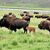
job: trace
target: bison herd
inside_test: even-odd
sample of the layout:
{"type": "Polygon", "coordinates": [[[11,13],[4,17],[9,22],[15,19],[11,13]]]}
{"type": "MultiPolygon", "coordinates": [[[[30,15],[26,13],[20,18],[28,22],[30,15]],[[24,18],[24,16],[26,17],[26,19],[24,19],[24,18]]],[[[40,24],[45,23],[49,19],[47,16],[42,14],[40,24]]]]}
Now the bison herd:
{"type": "MultiPolygon", "coordinates": [[[[26,15],[21,18],[18,18],[14,15],[16,14],[8,13],[9,14],[4,14],[3,18],[0,20],[0,27],[5,27],[11,30],[16,32],[17,29],[19,29],[23,28],[25,34],[25,31],[27,34],[27,28],[29,24],[30,20],[31,17],[32,19],[32,16],[31,15],[27,15],[26,17],[26,15]]],[[[28,14],[26,12],[23,13],[28,14]]]]}
{"type": "MultiPolygon", "coordinates": [[[[35,32],[35,28],[30,26],[29,27],[30,19],[33,18],[33,15],[30,15],[29,12],[25,11],[24,12],[19,15],[23,18],[17,18],[15,14],[12,13],[4,14],[3,18],[0,20],[0,27],[5,27],[11,30],[16,32],[18,28],[19,29],[23,28],[25,34],[25,31],[27,34],[28,29],[30,33],[31,31],[35,32]]],[[[49,31],[50,31],[50,17],[47,15],[39,15],[38,17],[38,15],[34,17],[39,18],[48,18],[44,21],[41,21],[39,25],[38,23],[38,28],[41,29],[45,29],[49,31]]],[[[39,13],[34,12],[34,13],[39,14],[39,13]]]]}

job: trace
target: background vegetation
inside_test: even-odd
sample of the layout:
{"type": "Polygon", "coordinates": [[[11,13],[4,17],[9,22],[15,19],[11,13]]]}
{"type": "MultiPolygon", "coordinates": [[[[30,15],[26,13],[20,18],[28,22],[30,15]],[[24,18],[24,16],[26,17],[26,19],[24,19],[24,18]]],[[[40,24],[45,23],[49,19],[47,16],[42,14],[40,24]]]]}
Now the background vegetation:
{"type": "Polygon", "coordinates": [[[20,8],[27,9],[40,8],[50,8],[50,0],[0,0],[0,7],[13,8],[20,8]]]}

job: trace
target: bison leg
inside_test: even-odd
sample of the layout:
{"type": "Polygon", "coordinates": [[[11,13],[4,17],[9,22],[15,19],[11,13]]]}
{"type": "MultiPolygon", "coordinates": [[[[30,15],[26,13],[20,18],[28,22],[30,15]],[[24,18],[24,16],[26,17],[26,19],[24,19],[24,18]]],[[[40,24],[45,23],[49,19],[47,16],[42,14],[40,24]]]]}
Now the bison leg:
{"type": "Polygon", "coordinates": [[[14,29],[15,32],[18,30],[14,29]]]}
{"type": "Polygon", "coordinates": [[[27,29],[25,27],[24,29],[24,34],[26,32],[27,34],[27,29]]]}

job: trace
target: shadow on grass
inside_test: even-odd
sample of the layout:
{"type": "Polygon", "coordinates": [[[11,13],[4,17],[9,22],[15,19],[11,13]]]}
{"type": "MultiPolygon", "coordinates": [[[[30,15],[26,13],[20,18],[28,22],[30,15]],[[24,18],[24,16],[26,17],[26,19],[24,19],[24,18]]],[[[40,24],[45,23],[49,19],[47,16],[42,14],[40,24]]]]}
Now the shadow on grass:
{"type": "Polygon", "coordinates": [[[18,42],[17,41],[13,41],[11,44],[14,46],[18,45],[18,42]]]}

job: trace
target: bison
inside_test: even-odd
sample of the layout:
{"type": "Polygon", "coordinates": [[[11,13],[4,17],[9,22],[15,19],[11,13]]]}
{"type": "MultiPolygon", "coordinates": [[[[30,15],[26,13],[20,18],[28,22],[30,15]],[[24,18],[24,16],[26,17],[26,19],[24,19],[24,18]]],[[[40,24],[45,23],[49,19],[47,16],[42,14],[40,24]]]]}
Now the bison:
{"type": "Polygon", "coordinates": [[[23,19],[30,22],[30,19],[33,18],[33,15],[29,14],[29,12],[25,11],[19,15],[23,18],[21,19],[23,19]]]}
{"type": "Polygon", "coordinates": [[[4,20],[9,19],[14,19],[12,20],[16,19],[16,16],[14,14],[10,13],[8,14],[4,14],[3,19],[6,19],[4,20]]]}
{"type": "Polygon", "coordinates": [[[3,17],[0,21],[0,27],[4,27],[8,28],[10,24],[6,21],[4,19],[3,21],[3,17]]]}
{"type": "Polygon", "coordinates": [[[50,16],[46,15],[42,15],[42,18],[48,18],[50,16]]]}
{"type": "Polygon", "coordinates": [[[50,21],[50,17],[49,17],[46,19],[50,21]]]}
{"type": "Polygon", "coordinates": [[[17,19],[10,24],[10,29],[11,29],[15,31],[16,32],[16,29],[20,29],[23,28],[24,29],[24,33],[27,32],[26,26],[27,27],[28,26],[28,22],[24,20],[21,20],[17,19]],[[14,30],[14,29],[15,29],[15,30],[14,30]]]}
{"type": "Polygon", "coordinates": [[[7,14],[4,14],[3,19],[8,21],[11,22],[9,23],[14,22],[12,21],[16,19],[16,15],[15,15],[11,13],[7,14]]]}
{"type": "Polygon", "coordinates": [[[30,22],[30,17],[25,16],[25,17],[22,18],[22,19],[27,21],[30,22]]]}
{"type": "Polygon", "coordinates": [[[22,12],[24,13],[28,13],[30,12],[24,11],[22,12]]]}
{"type": "Polygon", "coordinates": [[[33,15],[31,14],[27,14],[25,15],[31,18],[33,18],[33,15]]]}
{"type": "Polygon", "coordinates": [[[50,16],[44,15],[38,15],[34,17],[38,18],[48,18],[50,16]]]}
{"type": "Polygon", "coordinates": [[[19,15],[22,17],[25,15],[22,13],[19,15]]]}
{"type": "Polygon", "coordinates": [[[29,21],[30,21],[30,18],[26,16],[22,17],[22,19],[18,18],[16,18],[16,16],[14,14],[10,13],[7,15],[7,14],[3,16],[4,20],[10,21],[10,23],[14,21],[16,19],[24,20],[29,21]]]}
{"type": "Polygon", "coordinates": [[[35,32],[35,28],[30,26],[26,27],[27,31],[32,32],[36,33],[35,32]]]}
{"type": "Polygon", "coordinates": [[[34,16],[30,15],[27,15],[29,16],[24,16],[21,18],[27,21],[30,22],[30,19],[34,16]]]}
{"type": "Polygon", "coordinates": [[[41,21],[39,25],[38,24],[38,28],[42,29],[46,29],[46,30],[50,31],[50,21],[44,20],[46,21],[41,21]]]}
{"type": "Polygon", "coordinates": [[[3,16],[3,17],[0,21],[0,25],[1,27],[5,27],[11,30],[14,30],[16,33],[16,29],[20,29],[23,28],[24,29],[24,33],[27,32],[26,26],[27,27],[29,25],[27,21],[22,19],[17,18],[13,17],[15,16],[9,17],[9,15],[5,16],[7,17],[3,16]]]}
{"type": "Polygon", "coordinates": [[[39,12],[34,12],[34,14],[39,14],[39,12]]]}
{"type": "Polygon", "coordinates": [[[37,18],[42,18],[42,16],[38,15],[34,16],[37,18]]]}
{"type": "Polygon", "coordinates": [[[25,16],[29,14],[29,12],[25,11],[20,14],[21,17],[25,16]]]}

